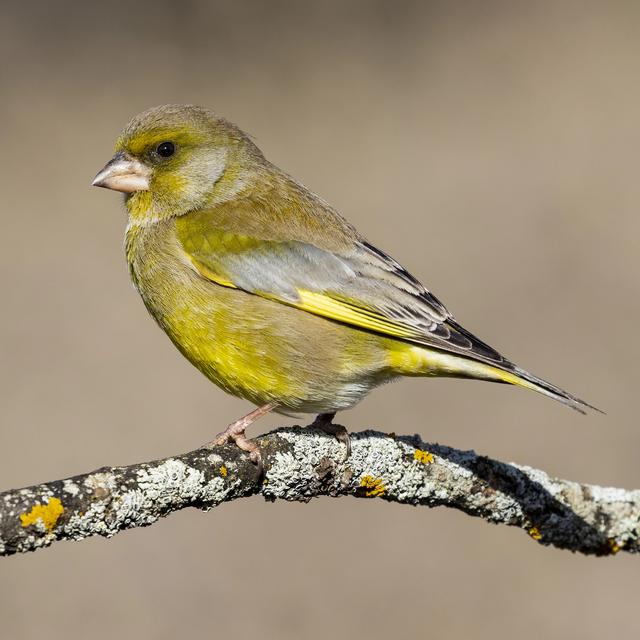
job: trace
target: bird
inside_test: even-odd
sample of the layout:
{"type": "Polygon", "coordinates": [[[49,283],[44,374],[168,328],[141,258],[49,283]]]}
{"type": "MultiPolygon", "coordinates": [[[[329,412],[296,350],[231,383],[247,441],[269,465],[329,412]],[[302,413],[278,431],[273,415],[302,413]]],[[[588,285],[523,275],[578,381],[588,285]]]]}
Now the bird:
{"type": "Polygon", "coordinates": [[[161,105],[138,114],[126,126],[116,141],[115,154],[94,178],[92,185],[122,192],[128,216],[124,245],[130,276],[146,308],[181,353],[210,380],[228,393],[251,402],[257,408],[229,425],[208,446],[233,442],[257,464],[261,464],[260,447],[246,436],[246,427],[270,411],[287,415],[316,414],[314,424],[344,443],[350,453],[349,435],[344,427],[333,422],[336,413],[353,407],[377,386],[407,376],[470,378],[518,386],[533,390],[582,412],[596,407],[519,367],[460,325],[437,297],[387,253],[372,244],[328,203],[268,160],[250,137],[235,125],[206,108],[192,105],[161,105]]]}

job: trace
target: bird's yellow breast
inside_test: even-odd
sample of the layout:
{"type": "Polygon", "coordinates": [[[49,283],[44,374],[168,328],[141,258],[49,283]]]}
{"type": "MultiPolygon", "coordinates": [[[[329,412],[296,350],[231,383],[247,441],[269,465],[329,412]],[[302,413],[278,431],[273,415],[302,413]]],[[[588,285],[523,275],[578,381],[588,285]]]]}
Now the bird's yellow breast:
{"type": "Polygon", "coordinates": [[[232,300],[233,294],[224,288],[212,286],[202,280],[188,265],[171,231],[171,220],[151,227],[130,226],[127,235],[127,255],[133,281],[148,310],[182,353],[211,380],[229,392],[244,397],[253,392],[269,389],[271,393],[278,395],[286,392],[286,381],[275,366],[259,366],[265,359],[264,347],[256,337],[260,327],[250,330],[246,318],[237,315],[248,312],[238,300],[232,300]]]}

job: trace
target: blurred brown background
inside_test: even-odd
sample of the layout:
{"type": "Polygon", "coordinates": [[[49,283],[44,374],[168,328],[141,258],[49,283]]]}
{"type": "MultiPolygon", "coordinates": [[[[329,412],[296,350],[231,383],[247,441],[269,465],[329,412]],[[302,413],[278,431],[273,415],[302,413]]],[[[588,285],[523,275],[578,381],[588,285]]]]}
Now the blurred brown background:
{"type": "MultiPolygon", "coordinates": [[[[251,132],[268,157],[321,194],[441,296],[463,324],[524,366],[605,408],[609,415],[583,417],[532,393],[477,382],[408,380],[379,390],[342,420],[353,429],[375,426],[534,466],[576,480],[638,488],[640,440],[636,410],[640,340],[639,207],[640,99],[640,5],[636,2],[157,2],[143,4],[108,2],[4,3],[0,20],[0,193],[0,489],[51,480],[110,464],[126,464],[185,451],[203,442],[250,407],[216,389],[181,357],[149,318],[128,279],[122,247],[125,218],[119,196],[89,187],[90,179],[110,156],[116,134],[134,113],[163,102],[191,102],[210,106],[251,132]]],[[[538,546],[521,531],[495,527],[449,510],[414,509],[372,501],[322,499],[306,505],[266,504],[257,498],[224,506],[210,513],[183,511],[150,528],[0,560],[0,621],[2,637],[67,639],[213,637],[316,638],[493,637],[638,637],[638,559],[621,554],[609,559],[586,558],[538,546]]],[[[285,420],[276,416],[259,424],[264,430],[285,420]]]]}

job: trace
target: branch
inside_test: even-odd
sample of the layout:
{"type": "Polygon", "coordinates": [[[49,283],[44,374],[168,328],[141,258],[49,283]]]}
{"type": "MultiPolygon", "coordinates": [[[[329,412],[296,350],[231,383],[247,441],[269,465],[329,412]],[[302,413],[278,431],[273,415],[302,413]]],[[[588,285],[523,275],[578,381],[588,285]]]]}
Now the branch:
{"type": "Polygon", "coordinates": [[[264,478],[259,477],[258,470],[238,448],[232,445],[198,450],[165,459],[123,467],[106,467],[91,473],[0,494],[0,556],[31,551],[64,539],[78,540],[95,535],[109,537],[125,529],[149,525],[172,512],[191,506],[204,510],[238,498],[258,494],[269,500],[309,501],[312,497],[348,495],[430,507],[444,505],[491,522],[523,528],[538,543],[594,555],[610,555],[622,550],[634,553],[640,552],[640,492],[586,485],[553,478],[539,470],[502,462],[438,444],[424,444],[420,439],[368,431],[352,435],[352,456],[345,461],[345,446],[315,428],[281,428],[258,439],[264,459],[264,478]]]}

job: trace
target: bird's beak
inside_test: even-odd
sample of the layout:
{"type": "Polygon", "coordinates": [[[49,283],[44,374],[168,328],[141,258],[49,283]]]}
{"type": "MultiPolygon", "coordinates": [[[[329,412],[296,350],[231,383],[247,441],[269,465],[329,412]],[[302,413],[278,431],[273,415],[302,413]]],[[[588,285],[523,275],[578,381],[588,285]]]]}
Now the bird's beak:
{"type": "Polygon", "coordinates": [[[124,152],[118,152],[95,177],[92,182],[92,186],[102,187],[126,193],[149,190],[149,185],[150,169],[145,165],[136,159],[124,152]]]}

